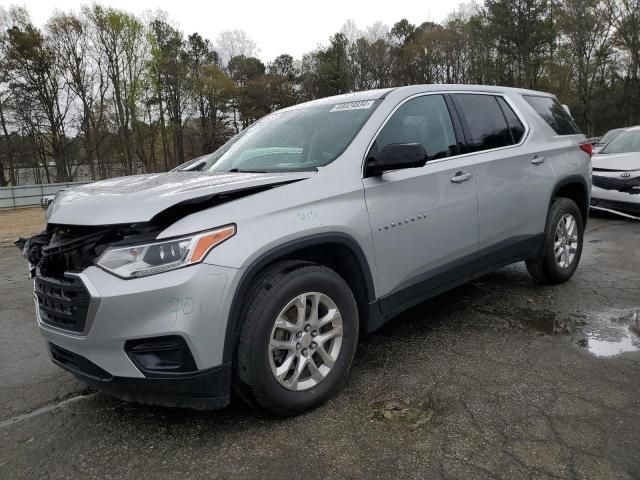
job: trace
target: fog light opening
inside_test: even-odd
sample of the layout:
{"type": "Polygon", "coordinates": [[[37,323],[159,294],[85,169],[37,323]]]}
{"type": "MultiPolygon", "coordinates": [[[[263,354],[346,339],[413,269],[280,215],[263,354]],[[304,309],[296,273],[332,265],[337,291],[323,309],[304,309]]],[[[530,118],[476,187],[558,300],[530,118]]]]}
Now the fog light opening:
{"type": "Polygon", "coordinates": [[[130,340],[125,343],[125,350],[130,359],[143,374],[148,377],[177,374],[192,373],[197,371],[195,361],[184,339],[179,336],[164,336],[160,337],[130,340]]]}

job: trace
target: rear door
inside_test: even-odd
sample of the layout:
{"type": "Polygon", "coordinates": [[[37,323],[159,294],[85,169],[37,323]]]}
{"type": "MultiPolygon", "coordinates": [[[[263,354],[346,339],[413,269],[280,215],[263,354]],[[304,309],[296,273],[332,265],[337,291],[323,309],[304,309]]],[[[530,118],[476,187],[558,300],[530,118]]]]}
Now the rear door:
{"type": "Polygon", "coordinates": [[[518,146],[525,140],[528,130],[523,118],[517,115],[513,106],[504,96],[480,93],[457,93],[452,96],[463,124],[468,149],[475,161],[477,172],[479,211],[479,254],[490,254],[491,263],[498,263],[525,254],[536,246],[545,224],[550,190],[554,182],[554,173],[544,154],[535,154],[518,146]]]}
{"type": "Polygon", "coordinates": [[[451,115],[444,96],[439,94],[429,94],[410,98],[398,107],[380,131],[371,146],[370,154],[374,155],[386,145],[397,143],[421,143],[427,152],[427,164],[422,167],[387,172],[382,175],[363,179],[366,203],[371,222],[383,311],[391,312],[399,306],[418,302],[421,296],[438,287],[458,279],[476,251],[478,239],[478,209],[476,173],[473,159],[460,156],[459,142],[451,115]]]}

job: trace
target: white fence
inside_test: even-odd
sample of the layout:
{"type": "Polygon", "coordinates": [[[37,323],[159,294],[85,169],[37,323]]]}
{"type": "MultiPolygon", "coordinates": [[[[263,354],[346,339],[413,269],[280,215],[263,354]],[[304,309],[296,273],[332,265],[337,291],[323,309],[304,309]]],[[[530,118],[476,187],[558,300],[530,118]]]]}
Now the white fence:
{"type": "Polygon", "coordinates": [[[29,185],[9,187],[0,187],[0,208],[12,208],[26,206],[39,205],[41,197],[45,195],[52,195],[63,189],[84,184],[89,182],[70,182],[66,183],[59,183],[45,184],[29,185]]]}

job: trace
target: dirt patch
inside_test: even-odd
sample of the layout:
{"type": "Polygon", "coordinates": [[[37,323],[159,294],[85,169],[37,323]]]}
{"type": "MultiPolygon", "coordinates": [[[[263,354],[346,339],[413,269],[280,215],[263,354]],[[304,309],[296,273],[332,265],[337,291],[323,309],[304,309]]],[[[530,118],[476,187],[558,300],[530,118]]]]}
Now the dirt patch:
{"type": "Polygon", "coordinates": [[[408,402],[400,400],[394,400],[377,402],[373,404],[373,413],[372,418],[378,420],[382,420],[415,428],[425,424],[429,422],[433,415],[433,405],[431,399],[415,403],[408,402]]]}
{"type": "Polygon", "coordinates": [[[45,225],[44,210],[39,207],[28,207],[30,208],[4,209],[0,209],[0,247],[9,246],[20,236],[26,237],[38,233],[44,229],[45,225]]]}

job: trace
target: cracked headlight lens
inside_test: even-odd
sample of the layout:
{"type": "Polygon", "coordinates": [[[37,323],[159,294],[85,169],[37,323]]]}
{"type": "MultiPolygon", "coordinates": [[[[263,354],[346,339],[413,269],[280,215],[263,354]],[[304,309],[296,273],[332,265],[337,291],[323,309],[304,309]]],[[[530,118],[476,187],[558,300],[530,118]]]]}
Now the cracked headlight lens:
{"type": "Polygon", "coordinates": [[[109,248],[100,256],[96,263],[100,267],[117,276],[124,278],[137,278],[167,271],[201,262],[206,256],[210,250],[235,234],[236,230],[235,224],[222,228],[175,239],[145,244],[109,248]]]}

